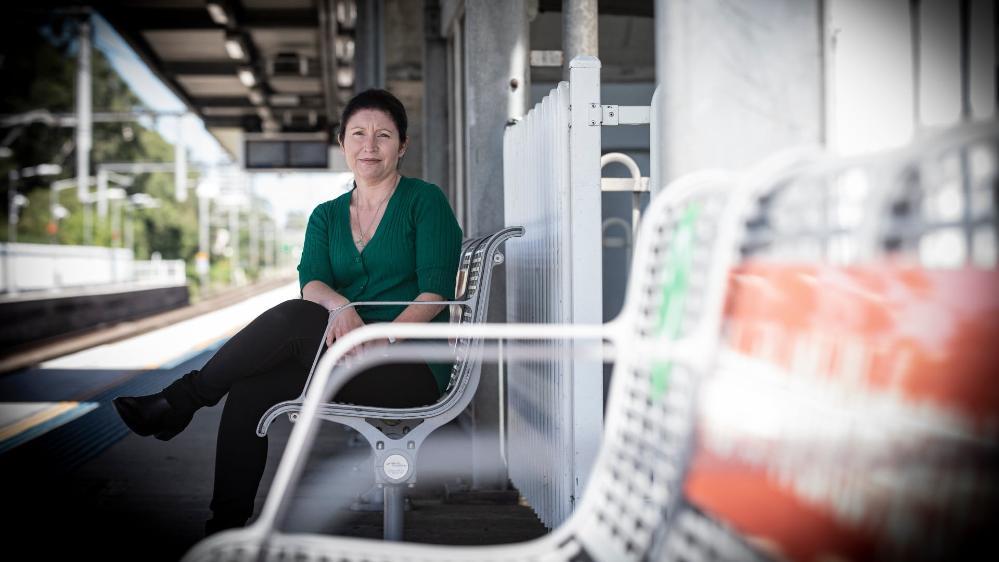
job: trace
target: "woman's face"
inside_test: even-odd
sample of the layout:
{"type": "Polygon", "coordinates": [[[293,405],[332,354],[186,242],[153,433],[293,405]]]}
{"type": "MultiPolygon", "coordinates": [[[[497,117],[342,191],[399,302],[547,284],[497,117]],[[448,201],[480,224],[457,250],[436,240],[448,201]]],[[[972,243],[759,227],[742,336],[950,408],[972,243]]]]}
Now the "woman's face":
{"type": "Polygon", "coordinates": [[[344,130],[344,137],[341,144],[348,166],[357,178],[367,183],[375,183],[392,176],[395,172],[400,157],[405,153],[407,143],[401,143],[396,125],[387,112],[375,109],[363,109],[354,113],[348,120],[344,130]]]}

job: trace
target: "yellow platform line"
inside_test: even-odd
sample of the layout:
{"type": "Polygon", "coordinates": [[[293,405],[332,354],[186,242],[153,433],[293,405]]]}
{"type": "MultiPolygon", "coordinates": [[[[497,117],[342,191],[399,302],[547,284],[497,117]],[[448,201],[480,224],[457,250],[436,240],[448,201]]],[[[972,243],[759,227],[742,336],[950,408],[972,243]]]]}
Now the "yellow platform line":
{"type": "Polygon", "coordinates": [[[16,422],[8,425],[0,429],[0,441],[4,441],[17,435],[35,426],[46,422],[78,406],[79,402],[66,401],[57,403],[43,410],[16,422]]]}

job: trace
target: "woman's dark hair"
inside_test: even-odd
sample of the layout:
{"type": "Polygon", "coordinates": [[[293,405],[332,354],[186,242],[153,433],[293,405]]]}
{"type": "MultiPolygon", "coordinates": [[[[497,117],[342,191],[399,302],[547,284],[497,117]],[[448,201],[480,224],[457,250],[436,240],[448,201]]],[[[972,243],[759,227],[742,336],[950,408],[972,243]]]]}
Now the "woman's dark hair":
{"type": "Polygon", "coordinates": [[[407,132],[408,122],[405,108],[398,98],[391,93],[383,89],[368,89],[354,96],[343,109],[337,133],[338,140],[342,143],[345,135],[345,127],[349,119],[357,112],[364,109],[372,109],[384,111],[390,116],[397,128],[401,142],[405,142],[407,138],[407,132]]]}

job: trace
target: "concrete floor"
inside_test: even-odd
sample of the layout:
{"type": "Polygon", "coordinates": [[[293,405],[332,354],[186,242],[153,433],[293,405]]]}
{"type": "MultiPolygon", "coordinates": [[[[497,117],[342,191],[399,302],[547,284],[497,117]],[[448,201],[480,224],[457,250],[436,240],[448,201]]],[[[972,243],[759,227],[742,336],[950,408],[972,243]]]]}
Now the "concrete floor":
{"type": "MultiPolygon", "coordinates": [[[[0,554],[21,558],[109,560],[176,560],[201,538],[211,496],[216,435],[223,404],[200,410],[184,433],[167,442],[131,434],[118,419],[109,402],[115,395],[152,393],[190,369],[201,366],[213,352],[213,345],[196,352],[173,352],[182,358],[171,362],[157,358],[158,370],[123,360],[130,354],[128,341],[117,347],[90,351],[0,377],[0,404],[76,400],[94,409],[0,454],[0,492],[5,520],[0,554]]],[[[468,478],[471,445],[458,425],[443,427],[425,443],[420,462],[421,483],[411,491],[413,511],[407,511],[405,541],[445,544],[492,544],[525,541],[547,533],[530,508],[518,504],[516,491],[488,496],[466,495],[464,503],[446,503],[443,484],[454,485],[461,476],[468,478]]],[[[346,509],[356,494],[370,487],[370,463],[365,461],[368,445],[350,446],[352,435],[336,424],[324,423],[286,527],[375,539],[382,535],[381,513],[359,513],[346,509]]],[[[272,426],[267,470],[258,495],[257,510],[261,507],[292,425],[284,418],[272,426]]],[[[146,336],[138,349],[161,349],[146,336]]],[[[219,329],[229,333],[233,328],[224,322],[219,329]]],[[[137,361],[149,363],[148,354],[137,361]]]]}
{"type": "MultiPolygon", "coordinates": [[[[2,463],[4,507],[7,521],[2,548],[5,553],[25,552],[42,559],[72,558],[106,560],[176,560],[202,536],[204,522],[209,516],[215,437],[221,406],[200,411],[186,431],[167,443],[130,434],[69,475],[34,464],[33,454],[2,463]]],[[[529,508],[512,502],[492,502],[484,505],[444,503],[440,478],[413,489],[413,510],[406,513],[406,541],[443,544],[480,544],[518,542],[541,536],[547,532],[529,508]]],[[[353,496],[346,491],[332,497],[313,481],[306,486],[307,501],[295,502],[312,508],[308,515],[293,507],[291,529],[318,528],[332,534],[379,539],[382,532],[381,513],[354,513],[344,508],[353,496]]],[[[367,490],[364,475],[351,469],[363,450],[347,448],[348,433],[338,430],[324,430],[325,452],[346,452],[351,461],[325,463],[331,478],[342,474],[355,490],[367,490]]],[[[288,435],[290,423],[278,422],[271,437],[268,468],[256,503],[260,509],[288,435]]],[[[434,441],[427,441],[428,459],[434,454],[434,441]]],[[[443,428],[444,434],[461,434],[457,428],[443,428]]]]}

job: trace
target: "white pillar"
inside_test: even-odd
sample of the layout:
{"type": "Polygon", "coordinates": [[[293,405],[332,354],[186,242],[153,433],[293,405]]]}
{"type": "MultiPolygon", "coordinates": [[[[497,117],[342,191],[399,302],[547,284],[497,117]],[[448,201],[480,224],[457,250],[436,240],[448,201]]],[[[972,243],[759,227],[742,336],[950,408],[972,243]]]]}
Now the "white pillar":
{"type": "MultiPolygon", "coordinates": [[[[503,130],[512,117],[521,117],[527,104],[529,85],[528,65],[530,42],[526,0],[495,2],[484,0],[466,0],[461,52],[465,110],[462,146],[464,167],[464,195],[468,212],[463,228],[466,237],[490,233],[504,227],[503,130]]],[[[473,487],[483,489],[505,488],[508,476],[501,450],[504,429],[501,423],[501,382],[496,364],[483,363],[479,389],[474,399],[473,487]]],[[[503,322],[506,314],[506,283],[503,275],[493,277],[488,317],[493,322],[503,322]]]]}
{"type": "Polygon", "coordinates": [[[175,197],[178,202],[185,202],[187,199],[187,178],[188,170],[186,154],[186,145],[184,139],[184,124],[186,113],[177,118],[177,139],[175,145],[175,197]]]}
{"type": "Polygon", "coordinates": [[[96,182],[97,186],[96,191],[96,204],[97,216],[102,219],[106,218],[108,214],[108,199],[107,195],[108,183],[108,174],[107,170],[103,168],[99,168],[96,175],[96,182]]]}
{"type": "MultiPolygon", "coordinates": [[[[569,251],[571,278],[571,317],[574,324],[602,324],[602,224],[600,156],[601,146],[600,61],[594,56],[580,55],[570,61],[570,119],[569,142],[570,151],[571,247],[569,251]]],[[[603,390],[602,364],[576,357],[567,375],[571,378],[573,412],[572,417],[574,452],[573,478],[574,496],[578,503],[596,457],[602,432],[603,390]]],[[[593,342],[583,342],[577,345],[590,346],[593,342]]]]}
{"type": "Polygon", "coordinates": [[[240,259],[239,254],[240,248],[239,225],[238,214],[239,216],[239,209],[236,205],[232,205],[229,209],[229,219],[230,241],[232,252],[230,260],[230,282],[234,284],[236,280],[236,272],[240,265],[240,259]]]}
{"type": "Polygon", "coordinates": [[[658,112],[662,119],[658,142],[659,154],[650,155],[654,162],[659,157],[657,183],[661,186],[686,173],[707,168],[739,169],[748,166],[785,147],[819,143],[823,135],[823,89],[822,4],[817,0],[744,0],[737,5],[723,0],[655,0],[656,80],[659,86],[658,112]],[[753,18],[735,17],[738,12],[753,14],[753,18]]]}
{"type": "Polygon", "coordinates": [[[203,295],[209,284],[209,275],[211,258],[209,245],[210,199],[207,195],[199,195],[198,200],[198,217],[199,239],[198,265],[198,269],[200,286],[203,295]]]}
{"type": "Polygon", "coordinates": [[[125,208],[123,243],[124,247],[132,251],[133,259],[135,255],[134,240],[134,205],[128,204],[125,208]]]}
{"type": "Polygon", "coordinates": [[[248,256],[248,267],[259,271],[260,267],[259,252],[260,237],[258,232],[259,226],[259,219],[256,207],[251,197],[251,204],[248,217],[249,245],[248,256]]]}
{"type": "Polygon", "coordinates": [[[92,109],[91,86],[91,25],[89,19],[84,19],[80,22],[76,94],[76,112],[77,116],[76,139],[76,148],[77,196],[82,205],[83,219],[83,231],[84,244],[89,244],[92,238],[92,222],[88,184],[90,171],[89,164],[92,142],[92,109]]]}

